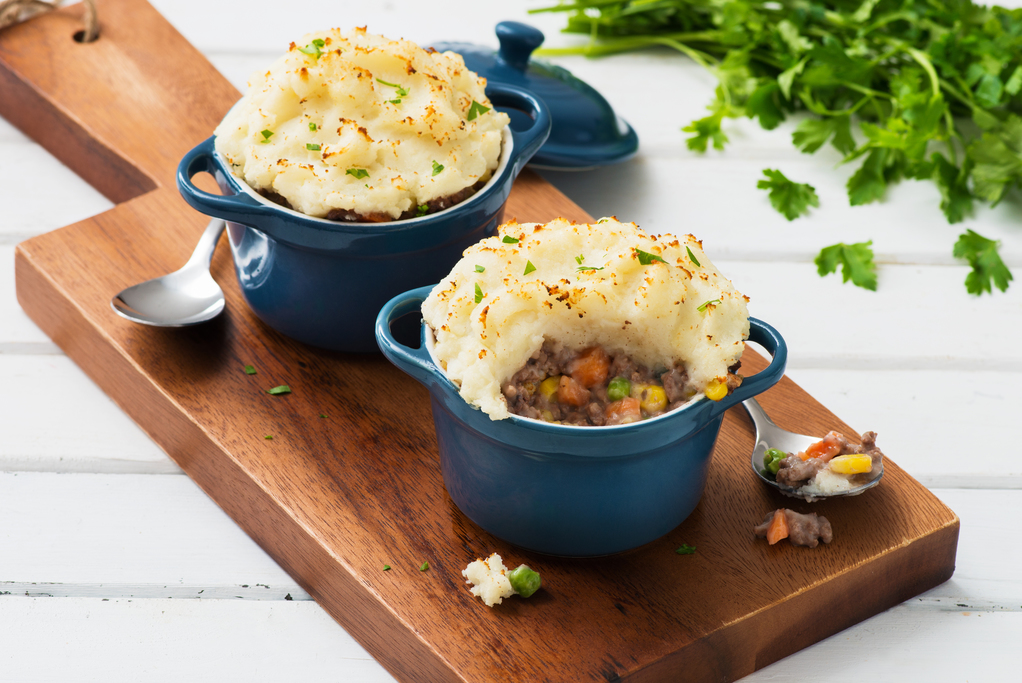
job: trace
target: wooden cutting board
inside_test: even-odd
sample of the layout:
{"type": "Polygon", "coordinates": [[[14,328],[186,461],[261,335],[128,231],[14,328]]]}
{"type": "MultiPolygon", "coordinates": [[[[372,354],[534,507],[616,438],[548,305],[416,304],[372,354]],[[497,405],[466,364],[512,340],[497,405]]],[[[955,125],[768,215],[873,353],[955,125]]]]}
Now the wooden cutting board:
{"type": "MultiPolygon", "coordinates": [[[[102,215],[24,242],[16,250],[17,294],[28,315],[107,393],[255,540],[392,673],[401,681],[732,681],[945,581],[953,572],[959,525],[956,515],[889,460],[882,484],[865,496],[810,506],[785,499],[760,484],[747,468],[754,435],[742,410],[728,412],[715,450],[705,496],[692,516],[663,539],[631,552],[603,559],[567,560],[524,552],[484,533],[458,511],[443,488],[426,390],[378,356],[337,354],[312,349],[274,333],[248,312],[235,283],[227,248],[218,250],[212,270],[227,294],[227,314],[203,327],[171,330],[139,327],[117,317],[107,303],[113,294],[130,284],[173,270],[186,260],[206,221],[180,200],[172,179],[182,154],[208,135],[239,94],[153,9],[141,0],[98,1],[102,36],[91,45],[74,42],[82,7],[71,7],[0,32],[0,112],[119,205],[102,215]],[[545,588],[529,600],[513,599],[491,610],[468,593],[460,573],[470,560],[497,550],[512,566],[525,561],[542,574],[545,588]],[[820,511],[833,521],[835,541],[812,550],[753,539],[751,527],[780,505],[820,511]],[[294,393],[272,397],[264,390],[286,382],[294,393]],[[674,553],[682,542],[698,548],[693,556],[674,553]]],[[[806,433],[851,429],[786,378],[760,400],[781,425],[806,433]]],[[[505,215],[521,220],[588,219],[585,213],[537,176],[526,172],[517,182],[505,215]]],[[[749,354],[746,372],[763,366],[762,360],[749,354]]]]}

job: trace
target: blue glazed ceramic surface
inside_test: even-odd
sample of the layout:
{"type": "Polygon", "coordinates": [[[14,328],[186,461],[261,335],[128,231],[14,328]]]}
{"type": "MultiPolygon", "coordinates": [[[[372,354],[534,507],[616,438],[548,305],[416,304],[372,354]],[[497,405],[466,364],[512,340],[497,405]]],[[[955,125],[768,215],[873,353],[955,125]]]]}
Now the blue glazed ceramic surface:
{"type": "Polygon", "coordinates": [[[391,297],[403,291],[438,281],[447,274],[467,247],[495,233],[514,179],[550,133],[550,117],[544,104],[537,97],[514,86],[495,84],[486,89],[494,106],[527,112],[529,126],[523,130],[505,129],[500,165],[488,183],[472,197],[448,209],[427,216],[384,223],[361,223],[334,221],[307,216],[266,200],[233,174],[214,149],[214,138],[209,138],[185,155],[178,168],[177,185],[185,201],[202,213],[228,221],[228,231],[238,282],[248,305],[263,322],[287,336],[312,345],[338,351],[377,352],[373,330],[378,311],[391,297]],[[193,175],[205,171],[213,175],[221,189],[221,196],[202,191],[191,182],[193,175]]]}
{"type": "Polygon", "coordinates": [[[483,46],[467,43],[435,43],[434,48],[441,51],[452,50],[462,55],[468,68],[494,83],[507,83],[523,88],[537,95],[550,109],[552,121],[551,135],[531,161],[534,167],[556,170],[583,170],[627,160],[638,151],[638,137],[634,130],[614,112],[610,104],[596,90],[561,67],[538,60],[530,60],[531,53],[542,44],[545,35],[537,29],[524,23],[505,21],[495,26],[500,48],[497,52],[483,46]]]}
{"type": "Polygon", "coordinates": [[[765,370],[745,379],[741,387],[717,403],[704,398],[658,417],[631,424],[607,427],[580,427],[551,424],[515,416],[497,421],[466,403],[430,354],[431,333],[423,323],[422,345],[416,350],[394,341],[389,325],[403,315],[417,311],[433,287],[428,286],[396,296],[380,311],[376,328],[377,341],[386,357],[429,389],[445,486],[460,510],[483,529],[515,545],[547,554],[581,557],[605,555],[625,551],[657,539],[679,525],[698,504],[704,488],[709,460],[726,409],[775,385],[783,375],[787,353],[783,339],[774,328],[756,319],[750,319],[750,340],[762,345],[773,355],[765,370]]]}

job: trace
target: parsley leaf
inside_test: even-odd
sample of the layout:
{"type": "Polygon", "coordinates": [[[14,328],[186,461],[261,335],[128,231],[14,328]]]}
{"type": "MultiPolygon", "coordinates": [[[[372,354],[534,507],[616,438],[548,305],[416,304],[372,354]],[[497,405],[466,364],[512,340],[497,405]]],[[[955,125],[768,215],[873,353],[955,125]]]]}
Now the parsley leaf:
{"type": "Polygon", "coordinates": [[[523,275],[527,275],[536,270],[536,267],[530,262],[532,261],[527,261],[526,267],[525,267],[523,275]]]}
{"type": "Polygon", "coordinates": [[[695,134],[686,140],[687,147],[692,151],[705,152],[710,142],[716,150],[723,150],[728,138],[722,131],[720,126],[723,116],[723,109],[713,115],[694,121],[682,129],[683,132],[689,132],[695,134]]]}
{"type": "Polygon", "coordinates": [[[855,285],[872,291],[876,290],[877,282],[875,268],[873,261],[872,241],[848,245],[840,243],[823,248],[814,261],[820,276],[836,272],[839,265],[841,266],[843,282],[852,281],[855,285]]]}
{"type": "Polygon", "coordinates": [[[998,251],[999,242],[985,238],[969,229],[960,236],[953,249],[953,257],[967,260],[972,269],[965,281],[967,292],[980,296],[983,292],[992,293],[991,283],[1002,292],[1006,291],[1013,276],[1000,258],[998,251]]]}
{"type": "Polygon", "coordinates": [[[481,273],[486,271],[485,267],[480,265],[475,265],[475,271],[481,273]]]}
{"type": "Polygon", "coordinates": [[[365,169],[359,168],[350,168],[345,171],[346,175],[350,175],[358,179],[365,178],[369,176],[369,172],[365,169]]]}
{"type": "Polygon", "coordinates": [[[477,304],[481,302],[484,297],[484,295],[479,284],[477,282],[475,285],[475,297],[474,299],[477,304]]]}
{"type": "Polygon", "coordinates": [[[317,60],[323,53],[321,48],[325,46],[325,41],[322,39],[315,39],[304,47],[296,48],[301,52],[317,60]]]}
{"type": "Polygon", "coordinates": [[[680,555],[690,555],[695,554],[696,548],[684,542],[675,552],[680,555]]]}
{"type": "Polygon", "coordinates": [[[474,120],[477,117],[490,111],[491,109],[473,100],[466,117],[470,121],[474,120]]]}
{"type": "Polygon", "coordinates": [[[934,165],[933,178],[941,192],[942,200],[940,205],[950,223],[960,222],[972,212],[973,199],[967,185],[968,173],[968,168],[960,169],[950,162],[939,152],[935,152],[931,157],[934,165]]]}
{"type": "Polygon", "coordinates": [[[810,118],[803,120],[798,126],[792,135],[792,143],[804,153],[814,153],[819,149],[829,140],[834,148],[843,154],[849,154],[856,146],[851,133],[850,117],[846,116],[819,118],[810,118]]]}
{"type": "Polygon", "coordinates": [[[882,198],[886,189],[887,183],[884,173],[884,163],[887,157],[887,151],[883,149],[873,149],[858,170],[852,175],[847,183],[847,189],[851,206],[867,204],[882,198]]]}
{"type": "Polygon", "coordinates": [[[427,560],[426,562],[423,562],[419,569],[420,572],[424,572],[428,570],[430,566],[427,560]]]}
{"type": "Polygon", "coordinates": [[[306,146],[307,150],[312,151],[319,151],[321,150],[321,146],[319,144],[311,143],[307,143],[306,146]]]}
{"type": "Polygon", "coordinates": [[[433,160],[432,163],[432,177],[437,175],[444,170],[444,165],[438,163],[437,161],[433,160]]]}
{"type": "Polygon", "coordinates": [[[275,395],[290,394],[292,389],[287,385],[279,385],[268,390],[265,392],[271,395],[275,395]]]}
{"type": "Polygon", "coordinates": [[[268,129],[261,131],[262,138],[264,139],[259,142],[264,143],[268,142],[269,138],[275,134],[268,129]]]}
{"type": "Polygon", "coordinates": [[[244,366],[244,372],[248,375],[254,375],[258,373],[256,369],[252,364],[248,364],[244,366]]]}
{"type": "Polygon", "coordinates": [[[819,207],[819,200],[812,185],[791,181],[778,170],[764,169],[763,172],[767,179],[758,181],[757,188],[769,191],[769,199],[774,208],[790,221],[806,213],[810,206],[819,207]]]}
{"type": "Polygon", "coordinates": [[[604,269],[604,267],[584,266],[580,266],[576,268],[576,272],[599,271],[604,269]]]}
{"type": "Polygon", "coordinates": [[[512,237],[508,235],[504,235],[502,239],[502,243],[513,244],[517,244],[520,240],[516,238],[512,237]]]}
{"type": "Polygon", "coordinates": [[[686,246],[686,250],[689,257],[693,264],[697,266],[697,267],[701,267],[701,264],[688,246],[686,246]]]}

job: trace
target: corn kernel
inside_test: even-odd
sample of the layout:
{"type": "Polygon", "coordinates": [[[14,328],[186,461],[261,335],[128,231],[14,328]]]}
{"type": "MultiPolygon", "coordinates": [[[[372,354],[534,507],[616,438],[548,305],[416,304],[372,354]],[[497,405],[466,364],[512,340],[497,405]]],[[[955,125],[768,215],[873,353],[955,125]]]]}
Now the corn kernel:
{"type": "Polygon", "coordinates": [[[559,387],[560,380],[560,376],[553,376],[545,378],[541,383],[539,387],[541,395],[549,401],[555,400],[554,397],[559,387]]]}
{"type": "Polygon", "coordinates": [[[707,387],[704,394],[711,400],[715,401],[719,401],[726,397],[728,393],[727,384],[720,382],[717,380],[712,380],[707,387]]]}
{"type": "Polygon", "coordinates": [[[852,474],[865,473],[871,471],[872,467],[872,457],[866,454],[852,454],[837,456],[830,460],[829,465],[832,471],[841,474],[852,474]]]}
{"type": "Polygon", "coordinates": [[[667,406],[667,398],[665,390],[662,387],[654,385],[648,385],[642,392],[640,399],[640,407],[648,416],[662,412],[667,406]]]}

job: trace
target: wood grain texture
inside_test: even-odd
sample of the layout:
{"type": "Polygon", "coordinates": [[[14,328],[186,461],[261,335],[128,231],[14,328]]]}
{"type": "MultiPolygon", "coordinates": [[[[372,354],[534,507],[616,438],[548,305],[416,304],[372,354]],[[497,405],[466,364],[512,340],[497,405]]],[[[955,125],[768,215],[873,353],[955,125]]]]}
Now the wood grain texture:
{"type": "MultiPolygon", "coordinates": [[[[0,87],[40,94],[26,100],[39,111],[15,121],[74,168],[99,173],[127,160],[136,172],[103,192],[124,202],[104,214],[20,244],[14,253],[18,300],[34,321],[261,546],[389,671],[402,681],[604,681],[733,680],[948,579],[954,568],[958,517],[891,462],[884,483],[865,497],[826,504],[837,535],[833,544],[812,551],[753,540],[750,527],[781,504],[805,510],[761,486],[747,469],[753,434],[742,414],[728,413],[716,448],[705,499],[688,520],[661,540],[620,556],[582,561],[528,554],[490,536],[461,515],[443,489],[426,390],[378,356],[337,354],[310,349],[267,328],[248,311],[235,285],[228,253],[219,251],[211,269],[227,294],[227,314],[202,327],[170,331],[136,326],[115,316],[108,298],[126,285],[172,270],[185,260],[205,221],[182,203],[170,181],[179,156],[207,135],[238,94],[141,0],[111,0],[103,4],[103,47],[67,59],[33,60],[26,54],[40,45],[62,55],[54,41],[66,13],[43,17],[0,36],[0,87]],[[460,572],[470,559],[497,550],[512,564],[527,562],[544,576],[545,589],[528,601],[514,600],[489,611],[466,590],[460,572]],[[695,556],[678,556],[673,550],[684,541],[699,548],[695,556]],[[89,74],[113,69],[129,87],[89,74]],[[286,382],[294,393],[271,397],[265,389],[286,382]],[[38,119],[65,123],[57,132],[32,124],[38,119]],[[72,88],[63,64],[81,79],[72,88]],[[254,364],[259,374],[245,375],[243,365],[254,364]]],[[[799,431],[851,430],[788,379],[763,396],[763,404],[779,422],[799,431]]],[[[517,182],[505,215],[522,221],[588,217],[536,175],[526,173],[517,182]]],[[[749,354],[747,369],[763,362],[749,354]]]]}

